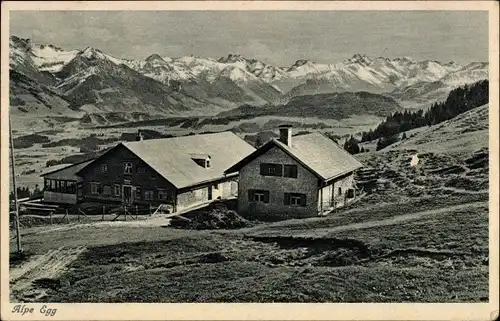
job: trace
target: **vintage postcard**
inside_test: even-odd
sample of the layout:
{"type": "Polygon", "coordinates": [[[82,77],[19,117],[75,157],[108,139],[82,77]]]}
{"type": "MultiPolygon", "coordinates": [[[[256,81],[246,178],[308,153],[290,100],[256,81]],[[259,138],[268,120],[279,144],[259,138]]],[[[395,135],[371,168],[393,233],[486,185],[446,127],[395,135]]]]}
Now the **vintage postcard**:
{"type": "Polygon", "coordinates": [[[179,1],[167,2],[21,2],[2,2],[1,214],[1,318],[5,320],[497,320],[499,303],[498,222],[499,204],[498,1],[337,2],[179,1]]]}

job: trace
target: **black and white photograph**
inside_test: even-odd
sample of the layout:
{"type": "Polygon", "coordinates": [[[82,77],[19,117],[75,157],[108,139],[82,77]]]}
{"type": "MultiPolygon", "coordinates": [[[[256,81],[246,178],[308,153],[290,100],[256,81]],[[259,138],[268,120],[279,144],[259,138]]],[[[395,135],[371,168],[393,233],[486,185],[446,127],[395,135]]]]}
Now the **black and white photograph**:
{"type": "Polygon", "coordinates": [[[492,115],[498,115],[498,98],[490,95],[493,86],[498,94],[498,75],[491,79],[491,33],[491,11],[485,10],[243,10],[235,4],[232,10],[9,10],[8,31],[2,37],[2,146],[2,231],[9,231],[2,243],[2,268],[8,277],[9,315],[18,318],[57,318],[57,303],[477,303],[498,309],[498,284],[493,289],[490,280],[498,271],[498,255],[491,266],[491,234],[498,240],[498,217],[492,222],[492,203],[498,211],[498,195],[492,192],[492,170],[498,176],[498,154],[491,155],[498,147],[498,128],[492,132],[492,115]]]}

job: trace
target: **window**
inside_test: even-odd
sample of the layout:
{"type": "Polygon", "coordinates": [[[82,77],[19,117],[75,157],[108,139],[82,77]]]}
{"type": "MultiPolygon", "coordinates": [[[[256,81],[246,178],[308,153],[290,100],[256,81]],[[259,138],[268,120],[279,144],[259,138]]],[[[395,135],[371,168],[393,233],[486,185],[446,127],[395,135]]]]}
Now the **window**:
{"type": "Polygon", "coordinates": [[[342,188],[340,187],[338,187],[338,194],[341,195],[342,193],[342,188]]]}
{"type": "Polygon", "coordinates": [[[92,182],[91,185],[91,193],[94,194],[99,194],[100,192],[100,183],[94,182],[92,182]]]}
{"type": "Polygon", "coordinates": [[[297,174],[298,170],[297,169],[297,165],[284,165],[284,177],[297,178],[297,174]]]}
{"type": "Polygon", "coordinates": [[[248,193],[248,198],[250,202],[256,202],[269,203],[269,191],[263,190],[249,190],[248,193]]]}
{"type": "Polygon", "coordinates": [[[354,198],[355,196],[354,189],[350,188],[352,189],[348,189],[347,192],[347,198],[354,198]]]}
{"type": "Polygon", "coordinates": [[[103,186],[102,190],[104,195],[109,196],[111,196],[112,195],[111,190],[111,186],[107,185],[103,186]]]}
{"type": "Polygon", "coordinates": [[[139,199],[137,200],[142,200],[142,196],[141,189],[140,187],[136,187],[135,192],[135,198],[139,199]]]}
{"type": "Polygon", "coordinates": [[[154,192],[151,190],[145,190],[144,195],[144,199],[147,200],[153,200],[154,198],[154,192]]]}
{"type": "Polygon", "coordinates": [[[282,167],[284,167],[280,164],[262,163],[260,165],[260,174],[266,176],[282,176],[282,167]]]}
{"type": "Polygon", "coordinates": [[[207,159],[205,165],[206,163],[206,168],[210,168],[210,161],[211,160],[207,159]]]}
{"type": "Polygon", "coordinates": [[[301,205],[301,197],[299,196],[294,195],[290,196],[290,205],[294,205],[298,206],[301,205]]]}
{"type": "Polygon", "coordinates": [[[219,188],[219,184],[214,184],[213,187],[213,189],[218,190],[219,188]]]}
{"type": "Polygon", "coordinates": [[[284,196],[284,204],[287,205],[298,206],[305,207],[306,205],[306,196],[305,194],[297,193],[285,193],[284,196]]]}
{"type": "Polygon", "coordinates": [[[101,170],[103,173],[107,173],[108,172],[108,168],[107,164],[102,164],[101,166],[101,170]]]}
{"type": "Polygon", "coordinates": [[[127,174],[132,174],[132,163],[126,162],[128,163],[125,163],[124,169],[124,173],[127,174]]]}
{"type": "Polygon", "coordinates": [[[166,200],[167,198],[167,191],[164,189],[158,189],[158,199],[162,200],[166,200]]]}
{"type": "Polygon", "coordinates": [[[115,184],[114,187],[114,195],[117,197],[121,196],[121,185],[117,184],[115,184]]]}
{"type": "Polygon", "coordinates": [[[259,202],[264,202],[265,198],[265,194],[262,192],[255,192],[254,195],[254,201],[259,202]]]}
{"type": "Polygon", "coordinates": [[[142,174],[147,173],[147,168],[144,166],[138,166],[137,169],[137,173],[142,174]]]}

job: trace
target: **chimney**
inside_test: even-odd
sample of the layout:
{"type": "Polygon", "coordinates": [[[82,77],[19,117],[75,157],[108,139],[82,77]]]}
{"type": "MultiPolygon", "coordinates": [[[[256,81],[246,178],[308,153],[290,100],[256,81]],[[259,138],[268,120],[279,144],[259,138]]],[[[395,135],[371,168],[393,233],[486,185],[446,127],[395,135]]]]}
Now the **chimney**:
{"type": "Polygon", "coordinates": [[[281,125],[277,128],[279,128],[279,140],[284,144],[290,147],[292,146],[292,126],[290,125],[281,125]]]}
{"type": "Polygon", "coordinates": [[[143,136],[141,130],[139,129],[137,133],[136,140],[137,141],[141,141],[143,140],[143,136]]]}

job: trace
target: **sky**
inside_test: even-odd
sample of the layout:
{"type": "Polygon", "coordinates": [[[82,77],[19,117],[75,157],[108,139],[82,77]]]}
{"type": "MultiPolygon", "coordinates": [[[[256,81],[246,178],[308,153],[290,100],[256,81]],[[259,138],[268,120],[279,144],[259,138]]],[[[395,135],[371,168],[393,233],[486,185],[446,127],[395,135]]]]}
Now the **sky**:
{"type": "Polygon", "coordinates": [[[289,66],[299,59],[306,59],[323,63],[335,63],[351,57],[355,53],[392,58],[406,56],[421,60],[455,61],[460,63],[488,60],[488,12],[478,11],[254,11],[49,11],[10,11],[10,34],[41,44],[51,44],[66,49],[83,49],[90,46],[119,58],[143,59],[154,53],[169,57],[194,56],[218,58],[234,52],[278,66],[289,66]]]}

